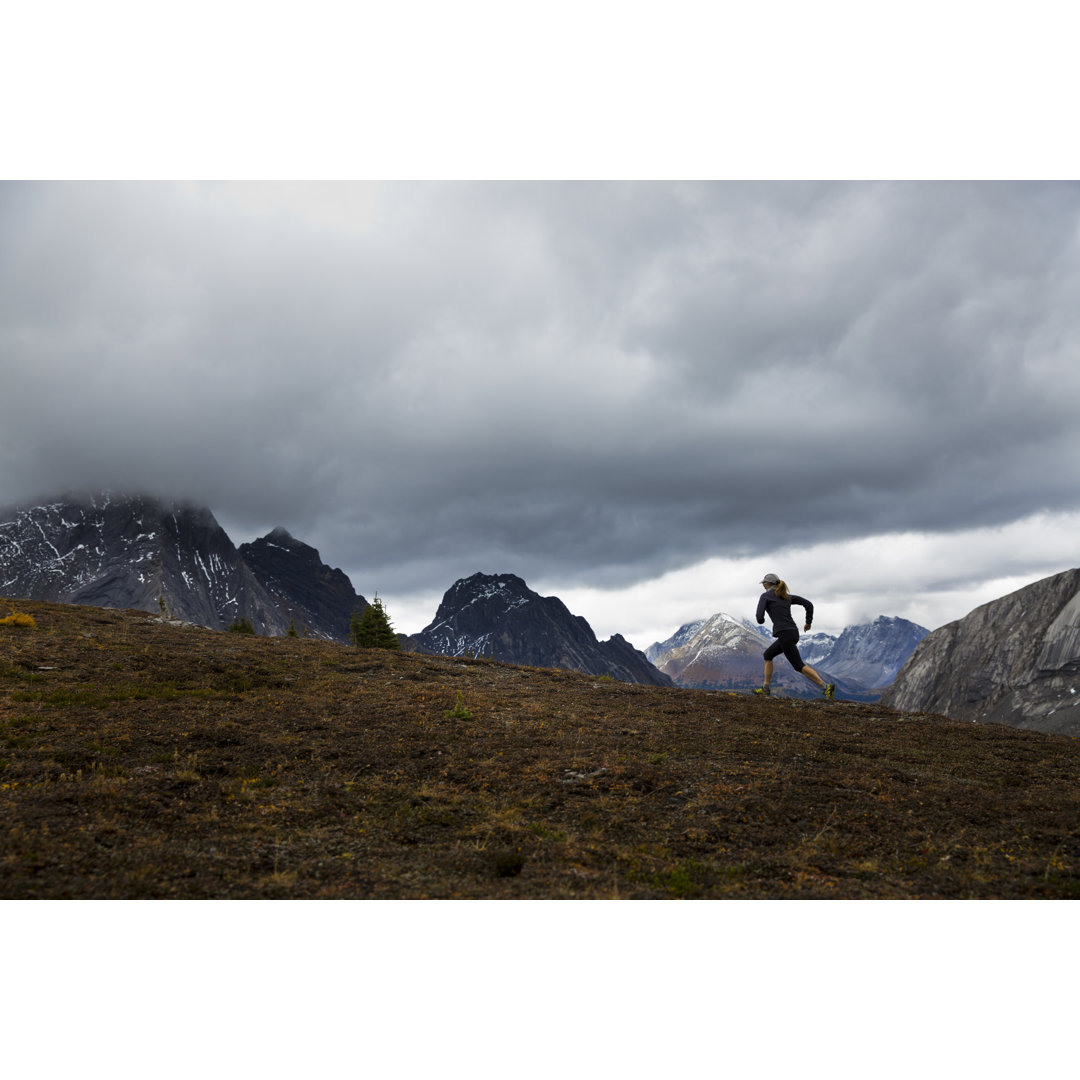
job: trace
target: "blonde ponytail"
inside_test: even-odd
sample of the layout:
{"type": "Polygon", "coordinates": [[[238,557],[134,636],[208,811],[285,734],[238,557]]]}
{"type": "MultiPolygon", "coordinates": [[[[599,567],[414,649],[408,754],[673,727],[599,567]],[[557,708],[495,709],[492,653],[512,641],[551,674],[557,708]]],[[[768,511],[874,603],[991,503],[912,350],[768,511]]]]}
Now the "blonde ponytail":
{"type": "Polygon", "coordinates": [[[775,585],[775,595],[782,600],[787,600],[790,596],[790,591],[785,581],[781,580],[775,585]]]}

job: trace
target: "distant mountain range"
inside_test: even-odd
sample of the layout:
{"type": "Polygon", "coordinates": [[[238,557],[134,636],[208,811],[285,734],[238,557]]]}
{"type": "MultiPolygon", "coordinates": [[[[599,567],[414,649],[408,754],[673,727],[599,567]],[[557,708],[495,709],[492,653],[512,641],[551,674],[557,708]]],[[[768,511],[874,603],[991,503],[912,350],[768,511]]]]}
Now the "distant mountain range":
{"type": "MultiPolygon", "coordinates": [[[[709,689],[746,689],[760,685],[763,673],[762,653],[772,639],[770,633],[758,624],[720,612],[710,618],[683,625],[669,640],[649,646],[644,655],[682,687],[709,689]]],[[[837,684],[839,696],[856,700],[875,701],[928,630],[906,620],[882,616],[871,623],[846,628],[838,638],[824,634],[805,634],[799,641],[801,655],[822,677],[837,684]]],[[[782,659],[774,667],[773,688],[794,696],[816,696],[818,691],[782,659]]]]}
{"type": "MultiPolygon", "coordinates": [[[[317,551],[280,528],[237,548],[206,507],[148,497],[101,493],[12,509],[0,515],[0,594],[70,603],[165,612],[169,617],[221,630],[245,619],[258,634],[281,636],[293,626],[298,634],[348,642],[350,618],[368,605],[343,571],[324,565],[317,551]]],[[[571,669],[630,682],[714,688],[757,686],[767,632],[758,625],[723,614],[682,627],[671,639],[642,653],[618,634],[600,642],[585,619],[572,614],[558,597],[541,597],[513,574],[477,574],[457,582],[447,591],[431,624],[415,636],[398,635],[406,649],[436,654],[489,656],[515,664],[571,669]]],[[[899,655],[911,635],[895,630],[900,620],[879,620],[868,628],[850,628],[838,639],[823,634],[805,635],[801,645],[810,664],[837,662],[834,679],[845,696],[869,699],[907,657],[899,655]]],[[[808,693],[806,681],[778,664],[775,685],[792,693],[808,693]]]]}
{"type": "MultiPolygon", "coordinates": [[[[97,494],[84,497],[67,497],[45,504],[0,512],[0,595],[105,607],[161,611],[172,618],[220,630],[245,619],[259,635],[284,636],[292,625],[299,635],[348,642],[351,617],[368,606],[343,571],[324,565],[317,551],[280,528],[237,548],[207,508],[143,497],[97,494]]],[[[565,668],[636,683],[673,684],[618,634],[600,643],[585,619],[572,615],[556,597],[540,597],[514,575],[479,575],[457,582],[447,592],[432,624],[414,638],[398,634],[405,647],[430,654],[490,656],[515,664],[565,668]]]]}
{"type": "Polygon", "coordinates": [[[762,678],[762,652],[769,642],[762,627],[724,613],[719,613],[711,617],[683,625],[667,641],[651,644],[644,654],[679,685],[709,689],[759,686],[762,678]]]}
{"type": "MultiPolygon", "coordinates": [[[[368,606],[343,571],[324,565],[317,551],[280,528],[237,548],[206,507],[152,498],[99,494],[0,512],[0,596],[144,610],[223,631],[243,618],[261,635],[283,636],[293,627],[302,635],[348,642],[351,616],[368,606]]],[[[805,660],[838,687],[838,697],[875,701],[900,710],[942,713],[956,719],[1002,723],[1080,737],[1080,569],[1045,578],[931,633],[907,620],[882,616],[838,635],[806,634],[799,643],[805,660]]],[[[641,652],[617,634],[603,642],[556,597],[541,597],[513,574],[478,574],[455,583],[444,596],[433,622],[416,636],[398,635],[407,649],[444,655],[477,655],[522,665],[568,668],[624,681],[714,689],[747,689],[760,683],[767,632],[753,622],[722,613],[682,626],[672,637],[641,652]]],[[[774,687],[792,696],[816,692],[780,659],[775,668],[774,687]]]]}

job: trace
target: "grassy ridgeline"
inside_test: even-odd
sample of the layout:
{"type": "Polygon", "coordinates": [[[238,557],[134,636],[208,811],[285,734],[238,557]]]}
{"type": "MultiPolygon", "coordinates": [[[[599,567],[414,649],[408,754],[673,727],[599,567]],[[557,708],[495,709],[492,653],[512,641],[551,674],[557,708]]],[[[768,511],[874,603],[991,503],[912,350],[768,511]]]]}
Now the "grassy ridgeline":
{"type": "Polygon", "coordinates": [[[874,705],[752,698],[748,695],[649,687],[552,670],[172,626],[145,613],[18,602],[35,625],[0,626],[0,803],[6,837],[0,864],[0,896],[7,898],[271,898],[673,898],[1080,897],[1080,850],[1076,838],[1080,744],[1067,738],[892,712],[874,705]]]}

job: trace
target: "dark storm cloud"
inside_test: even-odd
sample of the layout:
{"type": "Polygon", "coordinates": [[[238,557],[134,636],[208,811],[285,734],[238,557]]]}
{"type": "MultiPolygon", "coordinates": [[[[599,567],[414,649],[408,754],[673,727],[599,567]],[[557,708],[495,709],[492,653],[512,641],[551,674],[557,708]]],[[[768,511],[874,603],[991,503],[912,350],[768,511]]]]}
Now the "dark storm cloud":
{"type": "Polygon", "coordinates": [[[1080,506],[1077,349],[1080,344],[1080,189],[1062,184],[648,184],[339,186],[8,185],[0,190],[1,503],[96,486],[178,494],[205,502],[235,528],[260,531],[282,523],[348,569],[375,568],[404,588],[484,569],[609,584],[637,581],[704,556],[901,530],[947,531],[1080,506]]]}

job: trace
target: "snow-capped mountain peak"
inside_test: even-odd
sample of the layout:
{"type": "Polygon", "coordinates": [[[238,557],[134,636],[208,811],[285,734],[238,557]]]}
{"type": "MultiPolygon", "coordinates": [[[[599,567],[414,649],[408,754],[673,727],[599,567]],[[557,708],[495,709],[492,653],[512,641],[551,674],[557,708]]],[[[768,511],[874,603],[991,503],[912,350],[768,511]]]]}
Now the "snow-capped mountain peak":
{"type": "MultiPolygon", "coordinates": [[[[771,639],[771,628],[722,612],[685,624],[668,640],[654,644],[645,651],[650,660],[682,686],[705,688],[746,688],[760,684],[763,673],[762,652],[771,639]]],[[[839,637],[821,632],[801,634],[799,647],[802,659],[820,674],[842,680],[846,692],[866,696],[890,682],[927,630],[905,620],[882,616],[870,624],[847,628],[839,637]]],[[[774,668],[774,686],[799,692],[809,689],[807,680],[782,662],[774,668]]]]}

